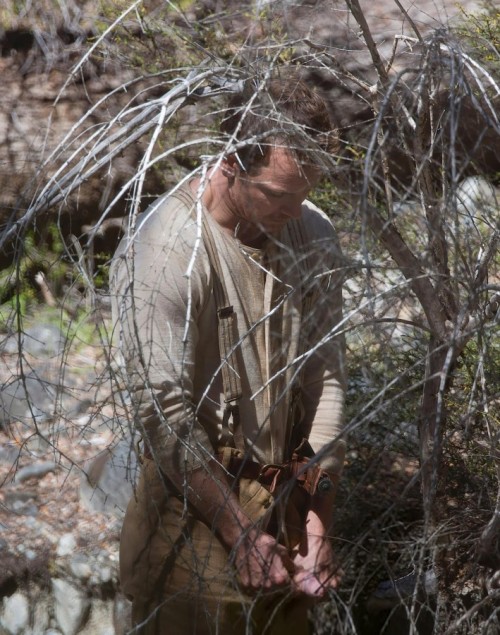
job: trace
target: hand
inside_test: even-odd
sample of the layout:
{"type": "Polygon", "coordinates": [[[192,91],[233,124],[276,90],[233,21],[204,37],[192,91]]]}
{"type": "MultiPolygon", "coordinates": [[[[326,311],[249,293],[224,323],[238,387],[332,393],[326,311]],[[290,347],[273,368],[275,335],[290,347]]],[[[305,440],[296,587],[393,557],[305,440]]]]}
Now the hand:
{"type": "Polygon", "coordinates": [[[255,594],[264,590],[268,591],[283,587],[291,583],[291,576],[295,570],[294,564],[286,548],[278,543],[271,535],[254,529],[247,532],[236,546],[234,552],[234,564],[239,575],[241,587],[250,594],[255,594]]]}
{"type": "Polygon", "coordinates": [[[295,570],[293,577],[293,585],[298,592],[317,599],[326,599],[329,589],[337,589],[341,580],[341,571],[334,555],[330,541],[327,537],[320,535],[305,535],[301,544],[293,559],[295,570]]]}

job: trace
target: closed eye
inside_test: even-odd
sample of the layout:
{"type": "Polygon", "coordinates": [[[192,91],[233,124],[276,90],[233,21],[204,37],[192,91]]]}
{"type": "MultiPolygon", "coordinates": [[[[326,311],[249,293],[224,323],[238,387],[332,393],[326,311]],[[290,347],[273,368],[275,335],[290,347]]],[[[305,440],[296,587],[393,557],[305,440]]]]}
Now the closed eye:
{"type": "Polygon", "coordinates": [[[267,188],[262,188],[262,191],[268,196],[274,198],[282,198],[288,194],[284,191],[274,190],[267,188]]]}

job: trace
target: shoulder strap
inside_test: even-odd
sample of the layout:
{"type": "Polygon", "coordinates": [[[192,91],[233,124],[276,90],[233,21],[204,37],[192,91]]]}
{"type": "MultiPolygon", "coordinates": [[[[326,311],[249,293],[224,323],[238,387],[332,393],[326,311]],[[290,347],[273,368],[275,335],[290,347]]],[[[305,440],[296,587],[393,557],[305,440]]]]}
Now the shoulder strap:
{"type": "MultiPolygon", "coordinates": [[[[238,403],[242,396],[241,376],[239,370],[239,365],[236,352],[237,347],[236,332],[236,314],[232,305],[230,305],[219,257],[210,225],[211,223],[202,212],[202,238],[208,255],[213,277],[213,286],[217,312],[219,351],[221,359],[221,366],[225,406],[222,425],[224,432],[230,429],[229,424],[232,418],[233,430],[238,428],[240,421],[239,407],[238,403]]],[[[183,188],[176,191],[173,195],[195,209],[197,200],[187,188],[183,188]]],[[[229,436],[234,443],[232,431],[229,436]]]]}
{"type": "Polygon", "coordinates": [[[236,323],[236,314],[232,305],[230,305],[218,254],[208,219],[203,214],[202,221],[202,234],[214,276],[214,293],[217,311],[218,323],[219,346],[222,363],[222,372],[225,400],[226,404],[231,404],[238,401],[242,397],[241,376],[238,370],[238,361],[236,353],[235,329],[236,323]]]}

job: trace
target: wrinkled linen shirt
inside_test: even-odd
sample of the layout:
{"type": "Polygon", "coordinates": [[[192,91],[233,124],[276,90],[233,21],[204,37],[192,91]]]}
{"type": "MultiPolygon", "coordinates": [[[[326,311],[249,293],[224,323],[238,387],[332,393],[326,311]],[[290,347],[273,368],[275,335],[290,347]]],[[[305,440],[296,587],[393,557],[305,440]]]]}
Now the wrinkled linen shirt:
{"type": "Polygon", "coordinates": [[[302,374],[300,436],[307,436],[323,467],[333,472],[341,472],[344,455],[344,442],[341,438],[345,387],[341,289],[342,279],[340,249],[331,221],[316,207],[305,201],[300,220],[291,220],[278,236],[268,238],[261,249],[247,247],[217,224],[187,186],[160,199],[138,218],[136,229],[123,238],[110,269],[115,342],[123,357],[124,382],[132,397],[132,414],[137,428],[146,439],[153,456],[168,476],[170,471],[189,470],[206,464],[220,445],[234,445],[260,464],[281,463],[286,459],[292,424],[289,414],[292,395],[291,384],[302,374]],[[201,214],[206,218],[217,250],[229,300],[236,314],[236,353],[243,394],[239,402],[240,423],[223,426],[224,392],[220,365],[228,362],[220,357],[213,274],[201,230],[201,214]],[[304,315],[308,293],[310,310],[304,315]],[[291,240],[293,231],[301,240],[291,240]]]}

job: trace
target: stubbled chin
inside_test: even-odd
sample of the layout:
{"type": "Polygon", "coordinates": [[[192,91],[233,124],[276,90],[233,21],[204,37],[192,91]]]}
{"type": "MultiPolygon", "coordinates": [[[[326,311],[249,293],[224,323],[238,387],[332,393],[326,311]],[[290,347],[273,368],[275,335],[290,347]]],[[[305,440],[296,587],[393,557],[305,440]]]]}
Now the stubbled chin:
{"type": "Polygon", "coordinates": [[[279,222],[271,223],[265,226],[265,230],[267,233],[275,235],[280,233],[287,223],[287,221],[281,221],[283,222],[279,222]]]}

